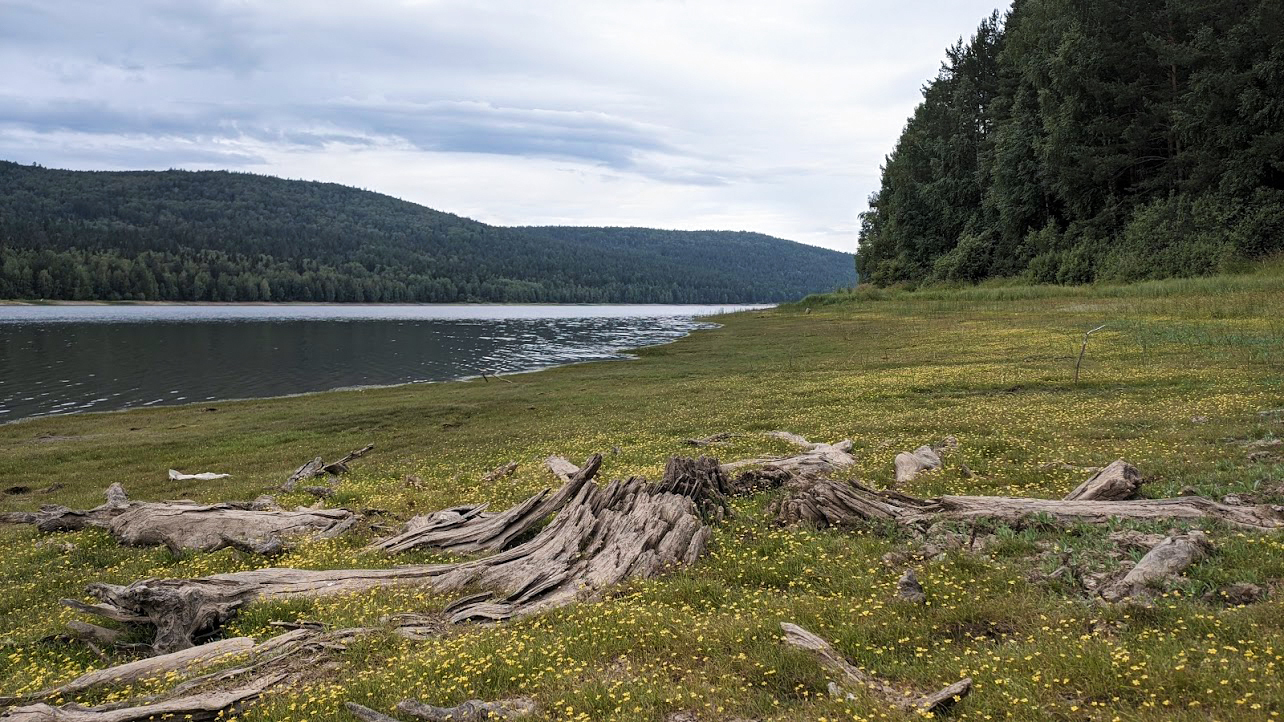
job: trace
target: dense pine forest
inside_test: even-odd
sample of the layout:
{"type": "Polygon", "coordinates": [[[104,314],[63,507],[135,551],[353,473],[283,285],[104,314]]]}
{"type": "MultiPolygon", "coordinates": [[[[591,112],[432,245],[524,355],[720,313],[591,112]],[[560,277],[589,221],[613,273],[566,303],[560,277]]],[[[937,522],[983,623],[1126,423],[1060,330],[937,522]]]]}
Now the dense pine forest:
{"type": "Polygon", "coordinates": [[[721,303],[782,301],[853,284],[854,276],[850,255],[747,232],[692,232],[629,228],[498,228],[386,196],[344,186],[227,172],[93,172],[54,170],[0,161],[0,298],[97,300],[377,302],[556,302],[721,303]]]}
{"type": "Polygon", "coordinates": [[[924,86],[922,99],[883,168],[881,185],[863,218],[857,264],[863,279],[882,284],[925,281],[976,281],[991,277],[1021,276],[1036,282],[1080,283],[1101,280],[1127,280],[1212,273],[1284,250],[1284,4],[1277,0],[1016,0],[1008,15],[986,18],[972,38],[949,49],[939,75],[924,86]]]}

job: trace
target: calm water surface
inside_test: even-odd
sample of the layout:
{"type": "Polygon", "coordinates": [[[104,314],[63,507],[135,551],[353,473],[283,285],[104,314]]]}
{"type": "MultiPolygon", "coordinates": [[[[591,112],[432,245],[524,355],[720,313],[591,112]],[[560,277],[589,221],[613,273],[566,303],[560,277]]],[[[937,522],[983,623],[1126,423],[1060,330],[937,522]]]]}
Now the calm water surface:
{"type": "Polygon", "coordinates": [[[302,305],[268,306],[0,306],[0,423],[40,415],[283,395],[348,387],[448,380],[488,373],[512,373],[572,362],[625,358],[624,349],[669,342],[708,324],[700,317],[754,306],[550,306],[480,305],[404,306],[302,305]]]}

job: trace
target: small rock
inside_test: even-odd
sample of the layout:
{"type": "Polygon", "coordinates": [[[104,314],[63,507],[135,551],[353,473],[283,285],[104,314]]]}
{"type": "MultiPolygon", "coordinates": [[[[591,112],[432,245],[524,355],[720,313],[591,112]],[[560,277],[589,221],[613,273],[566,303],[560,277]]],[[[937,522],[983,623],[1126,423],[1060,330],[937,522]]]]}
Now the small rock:
{"type": "Polygon", "coordinates": [[[974,474],[970,468],[966,463],[960,463],[960,472],[963,477],[969,479],[974,477],[974,474]]]}
{"type": "Polygon", "coordinates": [[[414,489],[424,489],[424,481],[418,476],[413,474],[409,474],[404,477],[403,483],[406,487],[414,489]]]}
{"type": "Polygon", "coordinates": [[[324,499],[332,497],[335,493],[334,489],[327,486],[310,486],[300,489],[302,491],[320,499],[324,499]]]}
{"type": "Polygon", "coordinates": [[[1195,487],[1187,485],[1182,487],[1177,496],[1187,497],[1196,496],[1200,496],[1199,491],[1195,487]]]}
{"type": "Polygon", "coordinates": [[[926,596],[922,586],[919,582],[915,573],[912,569],[907,569],[897,583],[897,595],[903,600],[916,604],[924,604],[926,601],[926,596]]]}
{"type": "Polygon", "coordinates": [[[1191,417],[1191,423],[1198,423],[1200,424],[1209,422],[1209,417],[1204,415],[1197,415],[1191,417]]]}

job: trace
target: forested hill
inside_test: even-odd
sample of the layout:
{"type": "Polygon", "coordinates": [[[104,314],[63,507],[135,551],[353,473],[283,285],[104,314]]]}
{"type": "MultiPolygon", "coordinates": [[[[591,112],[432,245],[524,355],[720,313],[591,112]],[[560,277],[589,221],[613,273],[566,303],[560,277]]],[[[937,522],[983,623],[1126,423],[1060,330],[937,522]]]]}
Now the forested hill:
{"type": "Polygon", "coordinates": [[[1032,281],[1071,283],[1207,273],[1284,250],[1284,3],[1276,0],[1017,0],[1007,15],[985,19],[974,37],[949,49],[939,75],[924,87],[923,98],[883,168],[881,185],[863,219],[857,262],[863,278],[879,283],[928,280],[976,281],[987,277],[1023,275],[1032,281]]]}
{"type": "Polygon", "coordinates": [[[445,302],[473,301],[528,302],[734,303],[782,301],[855,283],[850,255],[747,232],[689,232],[628,228],[506,228],[491,226],[368,191],[338,185],[226,172],[92,172],[55,170],[0,161],[0,298],[220,301],[445,302]]]}

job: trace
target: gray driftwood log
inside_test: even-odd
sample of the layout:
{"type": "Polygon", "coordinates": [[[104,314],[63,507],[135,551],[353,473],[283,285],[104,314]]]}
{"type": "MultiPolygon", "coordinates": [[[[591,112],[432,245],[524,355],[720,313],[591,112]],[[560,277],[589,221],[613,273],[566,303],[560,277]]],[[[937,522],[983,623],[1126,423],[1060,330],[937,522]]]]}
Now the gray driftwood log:
{"type": "Polygon", "coordinates": [[[772,504],[777,522],[784,524],[804,522],[822,526],[841,527],[868,521],[885,521],[924,526],[940,521],[968,521],[987,518],[1019,525],[1035,515],[1044,515],[1060,522],[1106,523],[1113,519],[1143,520],[1216,519],[1243,530],[1266,531],[1284,528],[1284,507],[1272,506],[1225,505],[1199,496],[1125,501],[1075,501],[993,496],[945,496],[923,499],[891,491],[876,491],[858,484],[829,480],[806,480],[792,483],[789,493],[772,504]]]}
{"type": "Polygon", "coordinates": [[[1113,462],[1093,475],[1065,497],[1067,501],[1080,500],[1078,501],[1105,500],[1118,501],[1134,499],[1144,482],[1138,470],[1131,464],[1121,459],[1113,462]]]}
{"type": "MultiPolygon", "coordinates": [[[[781,623],[785,644],[811,653],[825,667],[838,674],[848,687],[860,687],[882,701],[904,710],[934,714],[943,712],[971,691],[972,681],[970,676],[932,693],[919,695],[899,688],[886,681],[869,674],[851,664],[825,640],[799,626],[789,623],[781,623]]],[[[831,685],[831,692],[841,696],[851,696],[843,684],[831,685]]]]}
{"type": "Polygon", "coordinates": [[[73,510],[66,507],[47,506],[34,513],[9,513],[0,518],[2,522],[34,524],[41,531],[72,531],[90,527],[106,528],[120,544],[132,546],[164,545],[173,550],[215,551],[229,546],[258,553],[273,553],[281,550],[284,542],[304,537],[330,538],[346,531],[358,521],[357,515],[345,510],[303,509],[288,511],[268,507],[264,501],[203,504],[188,500],[157,502],[130,501],[119,484],[114,484],[107,490],[107,503],[88,510],[73,510]]]}
{"type": "Polygon", "coordinates": [[[367,549],[395,553],[421,548],[432,548],[461,553],[502,550],[543,522],[548,516],[562,509],[596,475],[603,457],[599,454],[589,458],[583,467],[576,470],[554,494],[551,489],[545,489],[504,512],[493,513],[485,511],[487,505],[461,506],[411,518],[402,533],[372,543],[367,549]]]}
{"type": "Polygon", "coordinates": [[[801,436],[789,432],[775,431],[766,435],[789,442],[800,448],[801,452],[793,456],[753,458],[722,464],[722,470],[727,474],[745,467],[759,465],[772,469],[780,469],[797,478],[817,478],[826,476],[855,464],[856,460],[852,455],[853,443],[849,440],[840,441],[833,444],[814,443],[801,436]]]}
{"type": "Polygon", "coordinates": [[[453,564],[410,566],[389,569],[313,570],[269,568],[190,579],[145,579],[126,586],[95,583],[88,591],[104,603],[82,611],[147,620],[155,629],[154,649],[163,653],[191,647],[196,637],[212,633],[248,602],[349,593],[385,586],[422,585],[444,593],[479,587],[489,592],[465,598],[447,609],[452,621],[507,619],[594,597],[603,589],[627,578],[656,576],[664,570],[693,563],[705,552],[710,532],[691,497],[660,491],[643,479],[635,478],[602,486],[587,482],[553,520],[528,541],[490,557],[453,564]]]}
{"type": "Polygon", "coordinates": [[[299,483],[313,478],[325,476],[339,476],[349,471],[348,464],[373,450],[375,444],[369,444],[362,448],[351,452],[335,462],[325,463],[320,455],[299,466],[281,486],[280,490],[286,492],[292,492],[299,483]]]}

